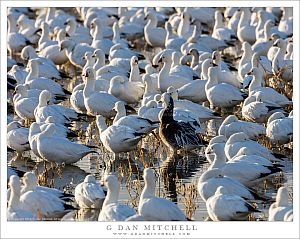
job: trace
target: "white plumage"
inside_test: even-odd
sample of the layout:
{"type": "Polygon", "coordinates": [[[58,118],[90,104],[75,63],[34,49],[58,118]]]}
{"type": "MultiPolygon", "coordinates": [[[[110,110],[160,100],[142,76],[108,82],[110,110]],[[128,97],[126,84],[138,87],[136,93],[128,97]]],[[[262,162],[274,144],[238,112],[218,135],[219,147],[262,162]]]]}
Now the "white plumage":
{"type": "Polygon", "coordinates": [[[105,197],[105,195],[101,186],[92,175],[87,175],[82,183],[78,184],[75,189],[75,199],[80,208],[94,208],[98,209],[101,208],[105,197]]]}

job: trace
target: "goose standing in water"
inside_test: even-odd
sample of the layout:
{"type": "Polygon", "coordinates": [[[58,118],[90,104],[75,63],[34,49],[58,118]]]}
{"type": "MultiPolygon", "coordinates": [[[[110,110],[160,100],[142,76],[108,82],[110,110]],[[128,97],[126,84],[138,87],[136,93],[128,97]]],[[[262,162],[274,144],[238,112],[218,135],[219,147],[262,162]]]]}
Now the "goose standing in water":
{"type": "Polygon", "coordinates": [[[103,204],[98,220],[101,221],[124,221],[128,218],[136,214],[135,210],[127,205],[118,202],[119,193],[120,189],[120,184],[117,177],[113,175],[108,175],[105,179],[105,183],[108,189],[107,195],[103,203],[103,204]]]}
{"type": "Polygon", "coordinates": [[[172,156],[176,155],[178,149],[182,149],[189,150],[202,147],[203,146],[201,136],[197,135],[194,128],[188,123],[175,121],[173,116],[174,106],[173,98],[167,93],[162,96],[162,100],[165,105],[165,107],[161,116],[160,121],[159,134],[162,141],[167,147],[171,149],[172,153],[172,156]]]}
{"type": "Polygon", "coordinates": [[[145,134],[146,133],[140,133],[124,125],[117,125],[119,126],[114,125],[107,127],[104,117],[100,115],[96,115],[96,123],[99,131],[100,137],[100,139],[102,143],[106,149],[114,154],[114,158],[117,158],[119,153],[124,152],[128,152],[133,150],[145,134]]]}
{"type": "Polygon", "coordinates": [[[27,150],[30,149],[29,140],[28,142],[29,129],[27,128],[22,127],[20,123],[15,121],[13,121],[7,125],[7,146],[17,152],[17,158],[18,158],[22,157],[22,153],[27,150]]]}
{"type": "Polygon", "coordinates": [[[138,209],[138,213],[148,221],[186,221],[187,219],[183,212],[179,209],[177,205],[170,201],[164,198],[155,197],[155,187],[156,189],[155,180],[155,173],[153,169],[147,168],[144,171],[143,177],[145,182],[145,185],[140,197],[139,205],[138,209]]]}
{"type": "Polygon", "coordinates": [[[9,180],[8,186],[9,185],[11,190],[11,194],[9,198],[7,209],[7,220],[10,221],[37,220],[37,215],[33,213],[28,210],[24,210],[20,201],[21,191],[21,186],[20,179],[17,175],[12,175],[9,180]]]}
{"type": "Polygon", "coordinates": [[[228,107],[232,107],[241,103],[247,96],[248,95],[242,92],[237,88],[230,84],[224,83],[218,83],[218,73],[219,69],[215,67],[210,67],[208,71],[208,80],[205,86],[207,97],[211,105],[211,107],[223,107],[227,108],[228,107]]]}
{"type": "Polygon", "coordinates": [[[216,191],[215,194],[206,201],[206,205],[208,213],[210,217],[213,221],[221,221],[242,220],[246,220],[249,214],[256,212],[261,212],[256,209],[249,203],[244,199],[237,195],[229,194],[225,187],[220,186],[216,191]]]}
{"type": "Polygon", "coordinates": [[[121,125],[127,126],[138,132],[145,133],[147,133],[151,131],[159,126],[157,122],[153,122],[145,118],[141,117],[137,115],[130,115],[126,116],[126,111],[124,103],[125,102],[119,101],[115,104],[114,110],[115,109],[117,113],[112,124],[116,126],[121,125]]]}
{"type": "Polygon", "coordinates": [[[61,163],[70,164],[75,163],[88,154],[93,153],[97,153],[91,146],[87,146],[73,142],[72,142],[67,139],[62,137],[54,136],[55,128],[55,124],[50,124],[46,129],[37,136],[37,148],[39,153],[45,161],[54,162],[61,164],[61,163]]]}

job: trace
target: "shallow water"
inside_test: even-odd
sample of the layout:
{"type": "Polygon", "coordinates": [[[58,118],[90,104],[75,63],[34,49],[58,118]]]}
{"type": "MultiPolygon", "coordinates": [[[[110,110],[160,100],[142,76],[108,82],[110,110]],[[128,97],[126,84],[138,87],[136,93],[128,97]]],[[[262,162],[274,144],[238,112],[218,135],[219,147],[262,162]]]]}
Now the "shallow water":
{"type": "MultiPolygon", "coordinates": [[[[18,169],[24,171],[34,170],[39,176],[40,184],[64,190],[70,193],[74,193],[74,189],[78,183],[82,182],[87,174],[94,174],[101,181],[103,174],[109,172],[116,174],[121,182],[120,201],[132,206],[137,210],[139,196],[143,187],[142,173],[144,168],[150,166],[156,170],[158,179],[156,192],[158,196],[167,198],[176,203],[186,214],[186,215],[194,220],[203,221],[208,217],[205,204],[200,197],[197,191],[197,183],[199,178],[208,168],[209,164],[203,156],[203,149],[198,152],[180,157],[175,160],[170,160],[164,151],[162,145],[157,145],[157,140],[152,136],[145,139],[147,143],[140,143],[145,149],[139,148],[131,154],[124,154],[118,159],[111,164],[107,163],[112,156],[100,146],[100,155],[92,154],[85,157],[73,165],[58,166],[54,164],[31,161],[37,158],[30,152],[25,153],[25,160],[19,160],[9,163],[18,169]]],[[[259,183],[255,188],[259,191],[261,195],[275,196],[276,189],[284,183],[292,192],[292,161],[288,160],[284,169],[285,175],[283,181],[279,176],[274,176],[268,181],[266,190],[263,189],[264,182],[259,183]]],[[[69,213],[70,217],[76,215],[77,220],[96,220],[99,213],[96,209],[69,213]]],[[[81,139],[81,141],[92,145],[98,145],[98,133],[96,129],[86,130],[87,123],[83,123],[83,131],[91,131],[94,136],[81,139]]],[[[257,205],[264,212],[255,214],[251,220],[266,220],[268,205],[257,205]]],[[[221,121],[215,122],[209,124],[209,131],[215,132],[221,121]]],[[[8,153],[8,160],[14,157],[14,153],[8,153]]]]}
{"type": "MultiPolygon", "coordinates": [[[[29,171],[34,170],[39,176],[39,180],[40,184],[64,190],[70,193],[74,193],[74,189],[78,183],[82,182],[87,174],[91,174],[95,175],[97,179],[101,180],[104,173],[111,172],[115,173],[121,182],[120,201],[128,204],[137,209],[139,196],[143,187],[142,173],[144,168],[150,166],[155,168],[158,177],[157,184],[157,196],[167,198],[178,204],[179,207],[185,212],[187,216],[197,221],[203,221],[207,219],[207,213],[205,204],[200,197],[197,191],[197,183],[199,178],[207,169],[210,166],[203,156],[203,150],[193,154],[182,156],[176,160],[170,160],[160,144],[152,137],[142,144],[145,149],[141,149],[141,143],[135,152],[130,155],[124,154],[119,161],[115,161],[110,167],[107,163],[112,156],[105,151],[99,143],[99,139],[97,130],[91,130],[93,137],[89,136],[81,139],[82,143],[100,146],[100,155],[93,154],[85,157],[74,165],[67,165],[58,167],[53,164],[41,162],[35,162],[35,156],[30,152],[24,153],[25,159],[9,162],[15,155],[12,153],[8,153],[8,165],[12,165],[22,171],[29,171]]],[[[287,185],[291,194],[290,200],[292,200],[292,195],[293,179],[292,175],[293,169],[292,159],[285,162],[287,163],[284,169],[284,179],[278,176],[272,177],[268,180],[266,190],[263,182],[259,183],[256,187],[260,194],[275,197],[276,189],[283,184],[287,185]]],[[[79,210],[69,214],[68,220],[76,216],[77,220],[97,220],[99,211],[95,210],[79,210]]],[[[222,120],[216,120],[208,123],[206,132],[211,138],[215,135],[222,120]]],[[[263,205],[261,204],[257,207],[262,210],[262,213],[257,213],[249,220],[267,220],[268,215],[267,212],[269,205],[263,205]]],[[[63,80],[64,87],[70,91],[81,81],[77,79],[71,80],[63,80]]],[[[144,44],[139,42],[139,48],[147,58],[151,58],[154,54],[147,49],[146,53],[144,44]]],[[[13,111],[8,111],[8,123],[13,119],[13,111]]],[[[83,123],[82,131],[85,136],[88,123],[83,123]]],[[[292,150],[286,150],[286,154],[290,157],[292,157],[292,150]]],[[[7,95],[11,95],[10,91],[7,95]]],[[[63,104],[69,105],[67,102],[63,104]]]]}

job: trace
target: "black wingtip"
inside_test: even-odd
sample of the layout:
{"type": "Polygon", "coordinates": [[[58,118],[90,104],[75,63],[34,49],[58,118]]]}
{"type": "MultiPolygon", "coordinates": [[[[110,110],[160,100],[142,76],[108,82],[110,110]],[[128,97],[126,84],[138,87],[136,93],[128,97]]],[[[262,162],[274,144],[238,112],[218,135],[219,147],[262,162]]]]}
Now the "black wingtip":
{"type": "Polygon", "coordinates": [[[71,78],[73,77],[71,77],[65,73],[61,71],[59,71],[59,75],[63,78],[73,79],[71,78]]]}
{"type": "Polygon", "coordinates": [[[63,91],[66,95],[70,95],[73,94],[69,91],[65,89],[63,89],[63,91]]]}
{"type": "Polygon", "coordinates": [[[146,72],[146,70],[142,68],[139,68],[139,70],[141,74],[145,74],[146,72]]]}
{"type": "Polygon", "coordinates": [[[71,131],[67,133],[67,137],[70,138],[78,137],[79,136],[75,133],[71,131]]]}
{"type": "Polygon", "coordinates": [[[130,112],[135,113],[136,113],[136,110],[132,107],[128,105],[125,105],[125,109],[130,112]]]}
{"type": "Polygon", "coordinates": [[[23,63],[17,62],[17,65],[23,67],[25,66],[23,63]]]}
{"type": "Polygon", "coordinates": [[[261,212],[261,211],[255,208],[250,204],[246,202],[245,205],[247,208],[249,212],[261,212]]]}

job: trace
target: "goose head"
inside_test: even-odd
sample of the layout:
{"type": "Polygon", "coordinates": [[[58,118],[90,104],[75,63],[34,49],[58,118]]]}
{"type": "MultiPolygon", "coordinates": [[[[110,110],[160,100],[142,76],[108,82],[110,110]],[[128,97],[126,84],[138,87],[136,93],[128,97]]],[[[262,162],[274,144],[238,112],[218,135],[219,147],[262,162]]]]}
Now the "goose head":
{"type": "Polygon", "coordinates": [[[150,11],[148,11],[145,15],[144,20],[148,21],[149,20],[153,21],[157,20],[157,19],[154,13],[150,11]]]}
{"type": "Polygon", "coordinates": [[[103,26],[102,20],[99,18],[95,18],[91,21],[90,25],[90,29],[92,30],[96,28],[97,27],[98,27],[102,28],[103,26]]]}
{"type": "Polygon", "coordinates": [[[26,172],[22,178],[22,181],[24,185],[31,188],[32,189],[34,189],[36,187],[37,183],[37,179],[36,175],[32,172],[26,172]]]}
{"type": "Polygon", "coordinates": [[[252,49],[250,44],[246,41],[242,43],[241,51],[244,53],[247,53],[252,52],[252,49]]]}
{"type": "Polygon", "coordinates": [[[221,60],[221,55],[219,51],[214,51],[212,54],[212,59],[215,64],[220,64],[221,60]]]}
{"type": "Polygon", "coordinates": [[[240,133],[236,133],[230,136],[227,142],[228,144],[232,144],[238,142],[248,141],[249,139],[248,135],[243,132],[238,132],[240,133]]]}
{"type": "Polygon", "coordinates": [[[138,58],[136,56],[132,56],[130,62],[131,67],[138,66],[138,58]]]}
{"type": "Polygon", "coordinates": [[[122,76],[115,76],[111,79],[110,84],[110,88],[114,86],[115,87],[119,85],[124,84],[126,81],[124,77],[122,76]]]}
{"type": "Polygon", "coordinates": [[[224,148],[224,146],[222,144],[218,143],[213,143],[215,144],[211,144],[209,147],[209,149],[206,153],[209,155],[212,154],[216,155],[220,156],[218,155],[223,155],[221,156],[225,155],[224,148]]]}
{"type": "Polygon", "coordinates": [[[20,84],[16,86],[15,89],[15,93],[17,94],[21,94],[22,96],[26,96],[27,94],[28,86],[26,85],[20,84]]]}
{"type": "Polygon", "coordinates": [[[286,48],[286,42],[282,39],[281,38],[277,39],[274,43],[273,46],[276,47],[283,49],[286,48]]]}
{"type": "Polygon", "coordinates": [[[52,116],[48,116],[45,121],[45,123],[55,123],[55,118],[52,116]]]}
{"type": "Polygon", "coordinates": [[[117,101],[115,104],[114,108],[112,109],[119,113],[123,113],[124,113],[124,111],[126,116],[126,111],[124,102],[122,101],[117,101]]]}
{"type": "Polygon", "coordinates": [[[289,196],[288,195],[288,191],[286,187],[280,187],[277,192],[276,199],[276,203],[278,207],[281,206],[287,206],[288,204],[288,200],[289,196]]]}
{"type": "Polygon", "coordinates": [[[66,50],[72,51],[76,45],[76,43],[74,41],[70,40],[64,40],[60,42],[59,43],[59,50],[62,51],[65,49],[68,49],[66,50]]]}
{"type": "Polygon", "coordinates": [[[9,131],[17,129],[22,127],[22,126],[19,122],[15,121],[12,122],[7,125],[7,132],[9,132],[9,131]]]}
{"type": "Polygon", "coordinates": [[[167,89],[167,93],[169,93],[174,100],[178,100],[178,91],[175,87],[171,86],[170,85],[167,89]]]}
{"type": "Polygon", "coordinates": [[[91,61],[92,59],[93,53],[91,52],[86,52],[82,58],[84,60],[91,61]]]}
{"type": "Polygon", "coordinates": [[[20,179],[18,176],[14,175],[12,175],[9,180],[8,185],[10,186],[11,190],[13,190],[15,192],[20,192],[21,188],[21,184],[20,179]]]}
{"type": "Polygon", "coordinates": [[[224,187],[223,186],[219,186],[215,192],[215,195],[224,195],[228,194],[228,190],[224,187]]]}
{"type": "Polygon", "coordinates": [[[227,125],[234,122],[237,122],[238,120],[237,116],[233,115],[229,115],[223,122],[222,125],[227,125]]]}
{"type": "Polygon", "coordinates": [[[155,176],[155,172],[154,170],[150,168],[146,168],[145,170],[144,168],[143,177],[143,178],[146,184],[149,185],[155,185],[155,181],[156,177],[155,176]]]}
{"type": "Polygon", "coordinates": [[[257,67],[253,67],[249,73],[248,71],[248,75],[253,76],[258,76],[259,72],[259,69],[257,67]]]}
{"type": "Polygon", "coordinates": [[[236,157],[246,155],[251,155],[252,154],[250,149],[246,147],[243,147],[239,149],[235,156],[236,157]]]}
{"type": "Polygon", "coordinates": [[[281,112],[276,112],[272,114],[269,118],[267,124],[269,124],[273,121],[279,119],[284,119],[285,117],[285,115],[281,112]]]}
{"type": "Polygon", "coordinates": [[[191,48],[188,53],[190,55],[195,56],[193,57],[198,57],[199,59],[199,51],[197,49],[193,48],[191,48]]]}
{"type": "Polygon", "coordinates": [[[39,106],[41,107],[45,106],[49,104],[51,99],[51,93],[49,92],[50,91],[44,90],[40,93],[39,98],[39,106]]]}
{"type": "Polygon", "coordinates": [[[92,175],[87,175],[84,180],[85,183],[95,183],[96,181],[95,177],[92,175]]]}
{"type": "Polygon", "coordinates": [[[56,128],[55,124],[52,123],[51,122],[41,134],[51,137],[56,132],[56,128]]]}
{"type": "Polygon", "coordinates": [[[221,170],[217,168],[213,168],[213,169],[208,170],[201,175],[199,179],[199,182],[204,182],[212,178],[223,178],[224,176],[224,175],[221,170]]]}
{"type": "Polygon", "coordinates": [[[216,136],[210,140],[209,144],[220,143],[225,143],[227,140],[225,136],[223,135],[218,135],[220,136],[216,136]]]}
{"type": "Polygon", "coordinates": [[[96,50],[95,50],[92,56],[92,57],[100,60],[105,61],[105,53],[102,51],[104,50],[98,49],[96,50]]]}
{"type": "Polygon", "coordinates": [[[64,26],[66,27],[66,31],[70,34],[72,35],[73,34],[76,32],[76,22],[73,18],[69,18],[65,21],[64,26]]]}
{"type": "Polygon", "coordinates": [[[169,93],[166,92],[161,95],[161,100],[164,106],[164,108],[166,108],[170,105],[174,105],[173,100],[173,99],[169,93]]]}
{"type": "Polygon", "coordinates": [[[29,46],[24,47],[21,52],[21,58],[26,61],[34,58],[37,57],[37,53],[36,53],[34,48],[33,47],[29,45],[29,46]]]}
{"type": "Polygon", "coordinates": [[[172,63],[172,54],[171,52],[167,52],[161,56],[158,61],[158,63],[170,63],[168,64],[172,63]]]}
{"type": "Polygon", "coordinates": [[[87,67],[82,74],[82,76],[86,78],[88,80],[94,80],[95,78],[95,72],[93,68],[91,67],[87,67]]]}

